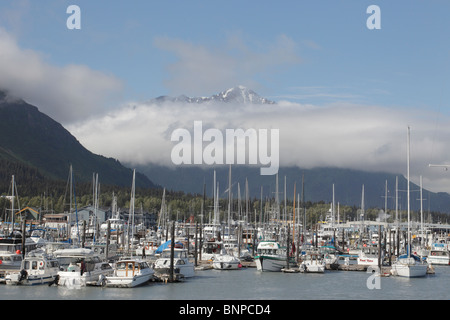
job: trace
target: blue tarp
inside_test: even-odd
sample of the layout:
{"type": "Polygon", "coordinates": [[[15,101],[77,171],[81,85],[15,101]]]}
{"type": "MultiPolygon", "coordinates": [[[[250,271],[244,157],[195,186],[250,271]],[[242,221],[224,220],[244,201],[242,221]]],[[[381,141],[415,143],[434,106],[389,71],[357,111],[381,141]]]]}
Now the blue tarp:
{"type": "MultiPolygon", "coordinates": [[[[162,251],[168,248],[169,248],[170,244],[171,244],[171,240],[169,240],[159,246],[156,251],[155,253],[158,254],[162,253],[162,251]]],[[[176,247],[181,246],[179,247],[183,247],[183,244],[180,242],[176,242],[176,247]]]]}

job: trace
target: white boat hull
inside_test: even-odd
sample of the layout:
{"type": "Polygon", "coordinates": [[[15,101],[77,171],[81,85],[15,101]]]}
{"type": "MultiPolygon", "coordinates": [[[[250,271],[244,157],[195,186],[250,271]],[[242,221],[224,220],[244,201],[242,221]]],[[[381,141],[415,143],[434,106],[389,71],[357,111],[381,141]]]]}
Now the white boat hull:
{"type": "Polygon", "coordinates": [[[101,275],[105,276],[112,275],[113,271],[112,269],[106,272],[98,271],[100,272],[94,271],[87,271],[82,275],[78,272],[62,271],[58,273],[59,277],[58,286],[75,287],[84,287],[90,284],[99,282],[101,275]]]}
{"type": "Polygon", "coordinates": [[[392,265],[391,273],[397,276],[411,278],[422,277],[426,276],[427,270],[427,264],[415,263],[414,263],[406,261],[404,262],[397,262],[392,265]]]}
{"type": "Polygon", "coordinates": [[[325,271],[325,265],[323,264],[316,264],[302,263],[300,266],[300,270],[306,273],[324,273],[325,271]]]}
{"type": "Polygon", "coordinates": [[[217,255],[215,256],[212,264],[214,269],[219,270],[237,270],[241,268],[242,266],[239,259],[231,255],[230,255],[224,254],[226,255],[217,255]]]}
{"type": "Polygon", "coordinates": [[[450,265],[450,258],[447,256],[428,256],[427,258],[427,262],[430,264],[437,265],[450,265]]]}
{"type": "Polygon", "coordinates": [[[32,275],[27,277],[26,279],[22,280],[19,278],[21,277],[19,273],[15,273],[9,275],[5,277],[5,281],[7,285],[23,285],[27,286],[40,285],[49,284],[54,282],[56,277],[57,277],[57,274],[51,275],[38,275],[34,276],[32,275]]]}
{"type": "Polygon", "coordinates": [[[217,270],[237,270],[241,269],[242,265],[241,267],[240,263],[221,262],[213,262],[213,268],[217,270]]]}
{"type": "Polygon", "coordinates": [[[120,277],[114,276],[110,277],[106,277],[104,284],[107,287],[127,288],[131,288],[136,287],[142,285],[147,282],[151,279],[153,274],[151,273],[147,273],[149,274],[145,274],[137,275],[133,277],[120,277]]]}
{"type": "MultiPolygon", "coordinates": [[[[192,266],[185,266],[187,267],[179,266],[174,266],[174,273],[177,274],[181,275],[185,278],[195,277],[195,268],[192,264],[192,266]]],[[[154,266],[155,276],[159,277],[163,277],[170,274],[170,267],[158,267],[154,266]]]]}
{"type": "Polygon", "coordinates": [[[281,272],[283,268],[287,268],[286,258],[267,257],[263,256],[260,256],[256,259],[255,259],[257,270],[265,272],[265,271],[272,272],[281,272]]]}

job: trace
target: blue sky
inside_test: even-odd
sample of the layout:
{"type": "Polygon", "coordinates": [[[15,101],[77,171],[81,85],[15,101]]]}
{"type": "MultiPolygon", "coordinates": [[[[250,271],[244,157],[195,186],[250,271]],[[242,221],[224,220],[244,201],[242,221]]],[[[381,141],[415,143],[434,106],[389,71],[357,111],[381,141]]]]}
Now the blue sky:
{"type": "MultiPolygon", "coordinates": [[[[44,112],[62,123],[86,146],[94,152],[128,161],[138,158],[148,161],[163,142],[167,129],[178,123],[189,124],[196,119],[175,120],[176,114],[183,114],[185,109],[157,110],[144,102],[161,95],[209,96],[238,85],[244,85],[264,97],[280,102],[288,116],[277,119],[281,110],[271,110],[270,117],[257,123],[248,121],[247,126],[265,125],[291,128],[281,135],[293,144],[299,136],[311,139],[323,133],[322,140],[306,141],[298,163],[286,156],[285,163],[311,167],[316,164],[398,172],[404,171],[404,156],[395,154],[404,149],[406,125],[411,125],[416,148],[416,170],[425,173],[425,182],[440,190],[449,190],[447,177],[440,172],[424,170],[429,162],[449,162],[448,102],[450,98],[450,25],[448,21],[450,2],[445,0],[423,1],[352,0],[342,1],[241,1],[110,1],[2,0],[0,4],[0,86],[36,105],[44,112]],[[120,150],[104,137],[122,138],[125,144],[146,130],[148,122],[136,132],[121,132],[121,137],[115,136],[112,129],[139,122],[128,113],[131,103],[138,110],[144,110],[141,119],[157,114],[166,116],[158,132],[150,132],[152,154],[144,154],[142,146],[131,150],[120,150]],[[66,8],[73,3],[81,8],[81,30],[68,30],[66,8]],[[365,12],[370,5],[378,5],[381,11],[381,30],[369,30],[365,23],[371,15],[365,12]],[[91,121],[102,124],[102,134],[93,131],[91,121]],[[319,126],[308,127],[315,120],[319,126]],[[318,155],[309,158],[303,154],[318,155]]],[[[227,120],[243,126],[242,119],[259,116],[250,110],[242,110],[238,117],[227,120]]],[[[212,112],[210,121],[222,115],[220,109],[212,112]]],[[[164,155],[170,154],[170,144],[158,152],[164,155]]],[[[151,161],[165,162],[163,158],[151,161]]]]}
{"type": "Polygon", "coordinates": [[[241,84],[253,87],[260,95],[278,100],[285,97],[295,101],[319,103],[339,99],[368,103],[378,103],[391,106],[404,105],[438,109],[449,97],[442,90],[449,82],[450,61],[449,26],[447,22],[450,5],[447,1],[229,1],[49,1],[38,1],[1,1],[0,8],[4,19],[6,10],[20,15],[20,20],[10,21],[0,20],[0,25],[16,35],[20,47],[41,52],[49,63],[55,65],[80,64],[115,76],[124,82],[124,97],[144,99],[166,94],[209,95],[225,90],[221,82],[202,91],[201,86],[184,90],[179,86],[169,84],[177,72],[168,70],[180,57],[179,49],[168,49],[166,44],[157,46],[156,39],[164,38],[204,48],[212,54],[225,53],[226,57],[239,59],[242,52],[228,44],[234,38],[255,55],[267,53],[282,35],[292,42],[292,53],[299,59],[277,63],[261,62],[260,69],[241,73],[241,84]],[[81,8],[82,30],[68,30],[65,23],[68,16],[65,9],[71,4],[77,4],[81,8]],[[366,28],[367,6],[377,4],[381,10],[381,30],[370,30],[366,28]]]}

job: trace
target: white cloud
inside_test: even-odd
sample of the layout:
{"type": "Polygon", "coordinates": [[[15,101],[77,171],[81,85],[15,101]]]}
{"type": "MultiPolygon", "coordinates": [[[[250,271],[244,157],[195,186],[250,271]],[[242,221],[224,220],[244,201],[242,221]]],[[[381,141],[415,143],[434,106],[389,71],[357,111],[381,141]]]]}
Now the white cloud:
{"type": "Polygon", "coordinates": [[[14,96],[19,97],[36,106],[43,112],[60,122],[67,123],[83,119],[91,115],[95,115],[105,110],[106,103],[119,94],[122,88],[122,82],[115,77],[92,69],[83,65],[69,65],[62,67],[56,67],[47,62],[41,54],[32,50],[23,49],[19,47],[15,38],[2,28],[0,28],[0,89],[5,89],[14,96]]]}
{"type": "Polygon", "coordinates": [[[424,188],[439,191],[446,191],[442,171],[428,168],[430,162],[442,163],[449,159],[450,152],[446,145],[450,137],[450,129],[440,128],[436,135],[435,118],[417,110],[391,109],[385,107],[350,104],[331,104],[324,106],[305,105],[289,102],[280,102],[276,105],[174,104],[159,105],[147,103],[134,103],[99,119],[90,121],[69,130],[89,149],[104,155],[114,157],[126,162],[138,164],[153,163],[171,165],[171,151],[176,143],[170,141],[171,133],[178,128],[192,130],[194,121],[202,121],[204,129],[210,127],[222,130],[229,129],[280,129],[280,165],[298,166],[304,168],[327,166],[406,174],[406,146],[407,126],[411,124],[411,173],[415,183],[418,183],[418,175],[424,175],[424,188]]]}
{"type": "Polygon", "coordinates": [[[240,35],[234,34],[229,36],[223,45],[214,49],[182,40],[165,37],[159,37],[154,40],[154,44],[159,49],[173,53],[177,60],[167,67],[170,77],[165,82],[172,94],[184,94],[194,96],[210,93],[218,92],[224,89],[233,87],[238,83],[257,90],[260,85],[256,78],[267,71],[278,72],[284,67],[290,66],[300,63],[301,59],[297,52],[297,46],[293,40],[285,35],[278,36],[274,41],[252,47],[247,44],[240,35]]]}

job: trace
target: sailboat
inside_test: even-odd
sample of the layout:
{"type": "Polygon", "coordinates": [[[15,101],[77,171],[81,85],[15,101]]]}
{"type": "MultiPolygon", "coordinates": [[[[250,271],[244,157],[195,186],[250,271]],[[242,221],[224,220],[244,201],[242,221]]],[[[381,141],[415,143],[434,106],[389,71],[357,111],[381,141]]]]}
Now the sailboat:
{"type": "MultiPolygon", "coordinates": [[[[220,253],[213,256],[213,262],[212,264],[214,269],[219,270],[239,270],[242,266],[240,259],[229,253],[223,248],[220,253]]],[[[227,227],[228,233],[228,239],[232,239],[231,236],[231,190],[232,187],[231,182],[231,164],[229,170],[229,179],[228,194],[229,198],[228,205],[228,229],[227,227]]]]}
{"type": "Polygon", "coordinates": [[[131,193],[130,206],[127,225],[127,252],[133,251],[134,246],[135,242],[135,215],[135,169],[133,169],[133,173],[132,186],[131,193]]]}
{"type": "Polygon", "coordinates": [[[424,277],[427,272],[427,264],[417,256],[411,254],[411,245],[410,218],[410,128],[408,125],[407,132],[407,204],[408,226],[408,231],[407,235],[408,239],[407,250],[406,254],[402,255],[398,257],[396,262],[392,266],[391,273],[398,276],[410,278],[415,277],[424,277]]]}

